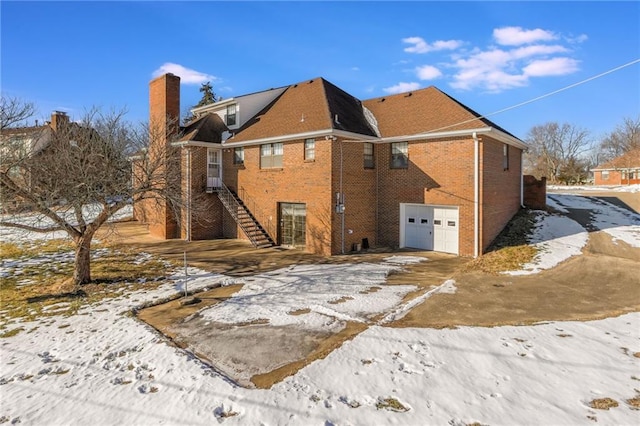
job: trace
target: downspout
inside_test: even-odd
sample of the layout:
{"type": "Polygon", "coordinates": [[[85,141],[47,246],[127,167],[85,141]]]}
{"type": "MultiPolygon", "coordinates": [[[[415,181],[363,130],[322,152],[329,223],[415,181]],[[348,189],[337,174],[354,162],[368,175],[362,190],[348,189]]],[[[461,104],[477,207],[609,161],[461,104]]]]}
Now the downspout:
{"type": "Polygon", "coordinates": [[[340,204],[342,205],[341,218],[341,254],[345,254],[345,215],[344,204],[343,181],[343,143],[340,139],[340,179],[339,183],[340,189],[340,198],[341,196],[340,204]]]}
{"type": "Polygon", "coordinates": [[[520,204],[521,208],[524,208],[524,185],[523,176],[524,178],[523,171],[523,162],[524,150],[521,150],[520,153],[520,204]]]}
{"type": "Polygon", "coordinates": [[[187,148],[187,207],[187,231],[186,240],[191,242],[191,203],[192,205],[191,192],[191,148],[187,148]]]}
{"type": "Polygon", "coordinates": [[[472,135],[474,142],[474,258],[478,258],[479,248],[478,250],[479,242],[479,142],[476,131],[472,135]]]}

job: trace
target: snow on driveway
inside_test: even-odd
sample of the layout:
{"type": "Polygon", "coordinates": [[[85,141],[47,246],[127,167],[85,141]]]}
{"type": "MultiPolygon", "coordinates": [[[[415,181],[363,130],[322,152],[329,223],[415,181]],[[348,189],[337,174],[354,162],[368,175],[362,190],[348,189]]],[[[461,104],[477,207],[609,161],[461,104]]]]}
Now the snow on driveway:
{"type": "Polygon", "coordinates": [[[546,197],[552,201],[554,208],[564,212],[569,211],[566,209],[578,209],[589,210],[591,218],[591,225],[597,229],[609,234],[615,240],[621,240],[633,247],[640,247],[640,215],[607,202],[603,200],[583,196],[564,194],[550,194],[546,197]]]}
{"type": "Polygon", "coordinates": [[[504,272],[510,275],[525,275],[538,273],[543,270],[550,269],[565,260],[582,253],[582,248],[588,243],[588,231],[577,222],[566,216],[570,209],[589,210],[590,226],[596,230],[600,230],[610,235],[614,241],[621,240],[633,247],[640,247],[640,216],[603,200],[583,196],[564,194],[547,194],[547,205],[562,214],[550,214],[542,211],[536,212],[537,216],[532,235],[529,237],[529,241],[538,251],[532,262],[525,264],[520,270],[504,272]]]}

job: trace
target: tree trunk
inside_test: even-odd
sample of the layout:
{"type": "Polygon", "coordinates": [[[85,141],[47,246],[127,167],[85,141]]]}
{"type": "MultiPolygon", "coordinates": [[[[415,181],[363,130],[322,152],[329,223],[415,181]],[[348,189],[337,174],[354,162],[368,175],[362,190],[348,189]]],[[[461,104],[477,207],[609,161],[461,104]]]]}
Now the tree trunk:
{"type": "Polygon", "coordinates": [[[73,283],[77,290],[80,285],[89,283],[91,281],[90,264],[91,244],[92,236],[83,235],[75,241],[76,245],[75,254],[75,263],[74,268],[73,283]]]}

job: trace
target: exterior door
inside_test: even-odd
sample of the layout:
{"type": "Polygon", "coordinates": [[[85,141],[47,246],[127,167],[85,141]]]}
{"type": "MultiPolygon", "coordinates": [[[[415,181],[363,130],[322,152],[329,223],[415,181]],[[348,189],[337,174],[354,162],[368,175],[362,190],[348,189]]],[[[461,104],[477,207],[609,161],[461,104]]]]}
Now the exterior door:
{"type": "Polygon", "coordinates": [[[283,246],[304,248],[306,245],[306,204],[300,203],[279,203],[279,213],[280,223],[278,235],[279,235],[279,244],[283,246]]]}
{"type": "Polygon", "coordinates": [[[217,188],[221,187],[221,151],[218,149],[213,149],[209,148],[207,152],[207,188],[217,188]]]}
{"type": "Polygon", "coordinates": [[[438,251],[455,254],[458,254],[459,220],[459,214],[457,208],[434,207],[433,225],[434,233],[434,245],[433,250],[438,251]]]}

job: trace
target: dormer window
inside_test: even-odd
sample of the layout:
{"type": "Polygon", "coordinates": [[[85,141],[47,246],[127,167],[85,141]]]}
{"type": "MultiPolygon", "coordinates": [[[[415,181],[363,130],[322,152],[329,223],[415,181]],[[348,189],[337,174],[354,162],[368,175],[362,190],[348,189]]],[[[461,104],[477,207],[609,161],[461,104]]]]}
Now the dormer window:
{"type": "Polygon", "coordinates": [[[236,104],[232,104],[227,106],[226,123],[227,126],[232,126],[236,125],[237,119],[237,109],[236,111],[237,106],[236,104]]]}

